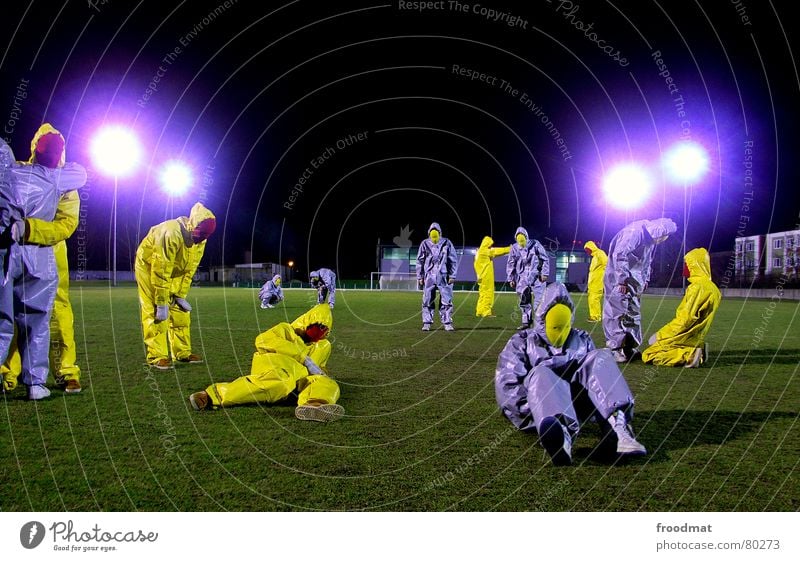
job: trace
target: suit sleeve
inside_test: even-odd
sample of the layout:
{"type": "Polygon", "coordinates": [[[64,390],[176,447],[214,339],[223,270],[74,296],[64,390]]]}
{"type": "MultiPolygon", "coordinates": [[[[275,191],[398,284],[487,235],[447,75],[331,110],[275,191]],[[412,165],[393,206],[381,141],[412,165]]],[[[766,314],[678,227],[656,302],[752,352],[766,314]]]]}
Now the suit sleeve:
{"type": "Polygon", "coordinates": [[[74,190],[66,193],[60,198],[53,221],[46,221],[35,218],[26,218],[27,228],[26,241],[44,246],[51,246],[70,237],[78,227],[80,208],[80,198],[78,192],[74,190]]]}
{"type": "Polygon", "coordinates": [[[512,247],[508,246],[506,247],[492,248],[488,251],[490,251],[490,256],[493,258],[509,254],[511,248],[512,247]]]}
{"type": "Polygon", "coordinates": [[[187,248],[190,253],[190,259],[188,263],[186,272],[180,277],[174,278],[172,286],[172,294],[182,298],[186,297],[191,286],[192,281],[204,253],[206,241],[194,245],[192,248],[187,248]]]}
{"type": "Polygon", "coordinates": [[[427,252],[424,241],[419,246],[417,261],[416,272],[416,276],[418,281],[423,279],[425,262],[427,258],[427,252]]]}
{"type": "Polygon", "coordinates": [[[84,186],[87,180],[87,174],[85,169],[82,165],[72,162],[68,162],[62,167],[56,170],[55,179],[56,189],[61,196],[66,192],[78,189],[84,186]]]}
{"type": "Polygon", "coordinates": [[[547,251],[541,243],[537,241],[536,246],[536,251],[540,261],[539,274],[545,276],[549,277],[550,273],[550,264],[549,255],[547,251]]]}
{"type": "Polygon", "coordinates": [[[635,247],[638,240],[634,234],[630,234],[626,239],[619,239],[613,250],[614,261],[615,267],[613,272],[616,284],[621,285],[626,285],[631,276],[630,269],[629,258],[635,247]]]}
{"type": "Polygon", "coordinates": [[[509,255],[506,267],[507,278],[509,282],[515,282],[519,279],[517,279],[516,271],[517,253],[511,249],[509,255]]]}
{"type": "Polygon", "coordinates": [[[176,257],[184,244],[182,235],[179,229],[164,229],[158,231],[156,237],[151,258],[151,284],[153,288],[155,305],[160,306],[169,304],[172,291],[172,273],[176,257]]]}
{"type": "Polygon", "coordinates": [[[288,356],[301,363],[308,355],[310,349],[296,333],[290,324],[283,322],[260,334],[256,339],[255,344],[258,352],[266,353],[270,352],[288,356]]]}
{"type": "Polygon", "coordinates": [[[455,278],[457,270],[458,264],[458,260],[456,251],[454,246],[452,242],[448,240],[447,265],[447,273],[448,277],[455,278]]]}

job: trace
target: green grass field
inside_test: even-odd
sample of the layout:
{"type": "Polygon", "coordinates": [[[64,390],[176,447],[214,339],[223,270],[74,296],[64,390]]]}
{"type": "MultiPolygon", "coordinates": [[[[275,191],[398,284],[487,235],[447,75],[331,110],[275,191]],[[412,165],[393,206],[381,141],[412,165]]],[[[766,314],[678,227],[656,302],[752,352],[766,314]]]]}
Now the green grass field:
{"type": "MultiPolygon", "coordinates": [[[[722,303],[709,341],[711,350],[708,366],[698,370],[647,367],[640,363],[627,366],[625,375],[637,399],[634,427],[650,455],[612,467],[589,456],[599,432],[589,424],[576,442],[574,467],[553,469],[533,436],[515,432],[496,410],[492,379],[498,354],[517,324],[515,296],[498,294],[495,319],[474,318],[476,294],[456,293],[456,332],[420,332],[420,293],[339,291],[329,369],[340,382],[346,418],[326,425],[295,420],[292,405],[243,407],[196,413],[186,399],[190,393],[248,372],[255,335],[280,321],[293,319],[309,307],[315,295],[308,291],[288,291],[285,306],[261,311],[253,289],[196,288],[192,290],[194,350],[207,358],[203,365],[181,365],[172,371],[150,371],[144,364],[135,288],[76,287],[72,289],[76,334],[85,390],[69,397],[55,389],[50,400],[27,403],[21,388],[2,399],[4,428],[0,432],[0,511],[221,511],[313,510],[460,511],[797,511],[800,507],[800,383],[800,325],[797,302],[727,300],[722,303]]],[[[646,335],[671,318],[679,299],[647,297],[643,303],[646,335]]],[[[596,343],[603,344],[601,327],[586,323],[585,300],[576,294],[578,327],[592,331],[596,343]]]]}

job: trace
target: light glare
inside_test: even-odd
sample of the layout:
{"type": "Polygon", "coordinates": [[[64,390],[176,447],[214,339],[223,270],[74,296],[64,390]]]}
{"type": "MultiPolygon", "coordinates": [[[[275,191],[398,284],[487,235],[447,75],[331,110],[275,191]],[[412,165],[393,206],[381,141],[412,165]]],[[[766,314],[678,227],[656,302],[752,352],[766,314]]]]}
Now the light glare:
{"type": "Polygon", "coordinates": [[[162,188],[169,196],[178,197],[184,194],[188,189],[192,182],[192,176],[191,171],[188,166],[181,162],[170,162],[164,166],[161,175],[161,180],[162,188]]]}
{"type": "Polygon", "coordinates": [[[141,150],[138,141],[132,132],[121,127],[114,126],[102,129],[97,133],[92,142],[90,149],[94,166],[102,172],[118,177],[130,174],[134,169],[140,158],[141,150]]]}
{"type": "Polygon", "coordinates": [[[632,209],[640,207],[647,199],[651,191],[651,182],[646,172],[639,166],[635,164],[623,164],[614,168],[607,174],[603,184],[603,189],[606,201],[614,207],[622,209],[632,209]]]}

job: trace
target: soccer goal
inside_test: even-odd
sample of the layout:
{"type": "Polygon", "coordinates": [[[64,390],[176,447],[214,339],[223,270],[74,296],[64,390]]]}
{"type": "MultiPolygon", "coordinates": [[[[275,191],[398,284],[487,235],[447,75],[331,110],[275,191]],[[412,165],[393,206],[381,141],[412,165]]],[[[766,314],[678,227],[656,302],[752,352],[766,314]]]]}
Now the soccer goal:
{"type": "Polygon", "coordinates": [[[408,291],[415,290],[419,290],[415,273],[387,272],[370,272],[370,290],[404,290],[408,291]]]}

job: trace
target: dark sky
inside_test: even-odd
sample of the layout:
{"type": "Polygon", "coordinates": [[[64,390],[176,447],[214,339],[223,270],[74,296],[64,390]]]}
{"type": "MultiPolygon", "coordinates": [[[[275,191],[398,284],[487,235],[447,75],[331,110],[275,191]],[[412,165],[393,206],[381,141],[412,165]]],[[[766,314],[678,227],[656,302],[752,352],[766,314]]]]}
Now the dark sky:
{"type": "MultiPolygon", "coordinates": [[[[193,202],[202,199],[220,220],[202,266],[242,262],[250,250],[255,261],[295,260],[302,272],[322,266],[337,269],[341,278],[362,278],[375,268],[376,242],[390,243],[408,223],[413,245],[419,244],[434,219],[456,245],[477,245],[485,234],[509,244],[518,224],[565,247],[591,238],[604,245],[625,222],[644,217],[670,216],[683,228],[684,191],[665,177],[659,163],[668,147],[685,136],[707,147],[711,171],[693,186],[687,236],[689,245],[728,251],[741,224],[748,235],[793,228],[800,222],[797,172],[798,74],[792,51],[797,26],[785,3],[761,1],[495,2],[386,2],[152,1],[6,2],[0,28],[3,134],[20,157],[27,156],[29,140],[41,121],[50,121],[67,135],[68,158],[91,166],[88,147],[92,135],[103,122],[128,124],[140,137],[145,153],[139,172],[119,182],[119,269],[129,268],[136,245],[152,224],[187,212],[193,202]],[[600,192],[603,172],[624,160],[640,161],[653,175],[653,193],[646,207],[625,213],[606,204],[600,192]],[[179,157],[195,166],[193,192],[170,206],[156,179],[160,164],[179,157]],[[294,186],[305,175],[304,189],[291,200],[294,186]],[[752,197],[745,173],[752,173],[752,197]]],[[[94,172],[83,198],[88,268],[106,269],[113,181],[94,172]]]]}

